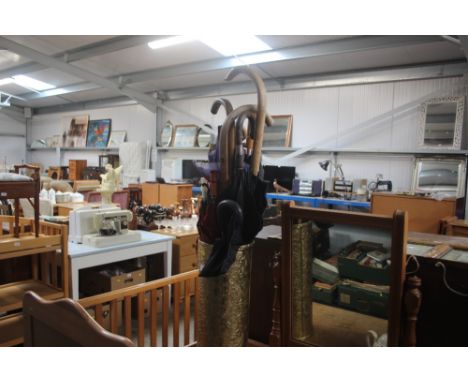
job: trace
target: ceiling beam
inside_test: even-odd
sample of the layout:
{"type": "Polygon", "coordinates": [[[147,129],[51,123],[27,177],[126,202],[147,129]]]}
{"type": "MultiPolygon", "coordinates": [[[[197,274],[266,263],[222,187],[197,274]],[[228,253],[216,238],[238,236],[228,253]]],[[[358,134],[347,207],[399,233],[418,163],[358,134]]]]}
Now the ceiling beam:
{"type": "MultiPolygon", "coordinates": [[[[332,74],[325,74],[277,78],[273,80],[265,79],[265,85],[268,91],[281,91],[354,85],[391,82],[426,79],[446,77],[458,77],[463,75],[467,70],[467,65],[463,62],[457,62],[455,63],[444,63],[415,67],[384,68],[362,71],[347,72],[332,74]]],[[[211,85],[180,89],[161,92],[164,96],[166,100],[173,100],[206,97],[213,97],[240,94],[252,93],[256,92],[255,88],[251,82],[230,82],[211,85]]]]}
{"type": "MultiPolygon", "coordinates": [[[[363,36],[359,37],[347,38],[332,41],[279,49],[272,51],[243,55],[235,58],[221,58],[196,62],[125,74],[108,78],[109,80],[123,84],[139,83],[157,79],[200,73],[217,70],[224,70],[246,64],[255,64],[293,60],[345,53],[356,52],[400,46],[444,41],[440,36],[363,36]]],[[[76,91],[91,90],[99,88],[96,84],[84,83],[79,83],[66,86],[50,91],[22,94],[21,97],[27,99],[34,99],[71,93],[76,91]]]]}
{"type": "Polygon", "coordinates": [[[146,94],[122,86],[117,82],[97,75],[93,73],[72,65],[54,57],[52,57],[3,37],[0,37],[0,47],[4,48],[15,53],[28,58],[45,66],[56,69],[84,80],[105,88],[110,89],[134,99],[150,110],[155,112],[156,106],[154,98],[146,94]]]}
{"type": "Polygon", "coordinates": [[[130,74],[120,76],[125,83],[137,83],[145,81],[211,71],[227,69],[238,66],[286,61],[333,55],[346,53],[361,52],[370,50],[410,45],[436,42],[443,40],[438,36],[361,36],[298,46],[277,49],[275,50],[248,54],[232,57],[221,58],[183,64],[151,70],[142,71],[130,74]]]}
{"type": "Polygon", "coordinates": [[[10,107],[0,107],[0,113],[4,114],[13,119],[19,122],[24,123],[26,122],[25,114],[24,113],[24,109],[20,107],[13,105],[8,106],[10,107]]]}
{"type": "MultiPolygon", "coordinates": [[[[312,75],[296,77],[289,77],[264,81],[268,92],[304,89],[321,87],[340,86],[388,82],[450,77],[461,77],[466,71],[466,64],[462,62],[441,63],[417,67],[407,67],[378,69],[365,71],[318,75],[312,75]]],[[[219,84],[164,91],[160,92],[166,101],[202,97],[215,97],[238,94],[256,93],[256,89],[251,82],[227,82],[219,84]]],[[[72,111],[106,107],[127,105],[136,103],[124,97],[103,99],[53,106],[34,108],[34,114],[47,114],[59,112],[72,111]]]]}
{"type": "Polygon", "coordinates": [[[115,97],[79,102],[68,103],[64,104],[51,106],[47,106],[33,109],[33,115],[40,115],[58,113],[65,112],[86,110],[113,107],[128,106],[137,104],[137,102],[125,96],[118,96],[120,97],[115,97]]]}
{"type": "Polygon", "coordinates": [[[459,36],[460,42],[464,52],[467,59],[468,61],[468,36],[464,35],[465,36],[459,36]]]}
{"type": "Polygon", "coordinates": [[[0,47],[16,53],[48,67],[56,69],[95,84],[104,88],[115,91],[134,100],[155,114],[157,105],[166,110],[184,115],[201,124],[201,128],[207,132],[217,134],[213,130],[204,126],[206,122],[198,117],[180,109],[168,107],[164,103],[150,95],[130,88],[113,80],[99,76],[93,73],[64,62],[59,59],[46,55],[33,49],[17,43],[4,37],[0,37],[0,47]]]}
{"type": "MultiPolygon", "coordinates": [[[[58,53],[51,56],[69,63],[75,61],[82,60],[121,50],[130,48],[148,43],[157,39],[167,37],[165,36],[119,36],[83,46],[58,53]]],[[[25,74],[45,69],[48,67],[36,62],[31,62],[9,68],[0,71],[0,79],[10,77],[16,75],[25,74]]]]}
{"type": "Polygon", "coordinates": [[[452,36],[448,35],[441,35],[441,37],[447,41],[452,43],[453,44],[460,46],[461,44],[460,40],[452,36]]]}

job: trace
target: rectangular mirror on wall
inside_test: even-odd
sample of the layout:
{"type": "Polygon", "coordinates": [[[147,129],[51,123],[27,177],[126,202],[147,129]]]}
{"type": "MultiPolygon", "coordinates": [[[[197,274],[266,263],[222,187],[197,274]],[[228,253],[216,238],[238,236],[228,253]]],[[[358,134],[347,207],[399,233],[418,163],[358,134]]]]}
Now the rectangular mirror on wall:
{"type": "Polygon", "coordinates": [[[263,147],[290,147],[291,145],[293,117],[292,115],[273,115],[273,126],[265,126],[264,134],[263,147]]]}
{"type": "Polygon", "coordinates": [[[422,106],[419,145],[423,148],[439,148],[459,150],[461,146],[464,106],[464,97],[450,97],[438,98],[427,101],[422,106]]]}
{"type": "Polygon", "coordinates": [[[412,192],[444,193],[454,197],[464,197],[465,189],[466,167],[466,163],[464,159],[449,159],[427,158],[417,158],[415,164],[413,177],[412,192]]]}

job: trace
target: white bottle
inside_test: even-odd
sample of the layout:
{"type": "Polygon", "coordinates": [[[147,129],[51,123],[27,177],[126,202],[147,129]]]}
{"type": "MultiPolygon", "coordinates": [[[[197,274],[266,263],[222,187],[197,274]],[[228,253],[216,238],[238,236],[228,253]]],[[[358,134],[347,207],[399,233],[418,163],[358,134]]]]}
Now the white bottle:
{"type": "Polygon", "coordinates": [[[56,193],[54,189],[52,187],[49,191],[49,199],[52,204],[56,204],[56,193]]]}
{"type": "Polygon", "coordinates": [[[42,199],[49,199],[49,195],[48,191],[44,188],[40,191],[39,196],[39,198],[42,199]]]}

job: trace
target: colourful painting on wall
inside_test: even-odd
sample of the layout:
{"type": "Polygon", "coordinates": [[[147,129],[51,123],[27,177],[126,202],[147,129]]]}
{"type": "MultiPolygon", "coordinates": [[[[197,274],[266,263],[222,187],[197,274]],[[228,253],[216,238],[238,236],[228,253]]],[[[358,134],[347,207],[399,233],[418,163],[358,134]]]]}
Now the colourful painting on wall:
{"type": "Polygon", "coordinates": [[[62,139],[60,143],[60,139],[57,146],[66,147],[74,147],[81,148],[86,146],[87,136],[87,131],[89,119],[89,115],[83,115],[81,116],[67,116],[62,118],[62,124],[63,128],[62,139]]]}
{"type": "Polygon", "coordinates": [[[87,136],[86,147],[101,148],[106,148],[108,144],[110,136],[111,130],[111,119],[102,119],[100,120],[90,120],[88,127],[87,136]]]}

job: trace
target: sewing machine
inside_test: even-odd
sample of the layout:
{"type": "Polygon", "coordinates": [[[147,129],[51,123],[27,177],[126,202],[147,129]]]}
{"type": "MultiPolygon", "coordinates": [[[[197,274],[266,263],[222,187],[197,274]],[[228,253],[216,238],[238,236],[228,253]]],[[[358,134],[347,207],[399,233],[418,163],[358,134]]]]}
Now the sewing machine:
{"type": "Polygon", "coordinates": [[[70,219],[69,223],[70,227],[69,240],[76,243],[81,243],[96,247],[104,247],[113,245],[139,241],[141,238],[140,232],[136,231],[128,230],[128,223],[132,220],[133,216],[131,212],[127,210],[121,210],[120,208],[112,206],[101,206],[96,208],[85,206],[70,213],[70,219]]]}

